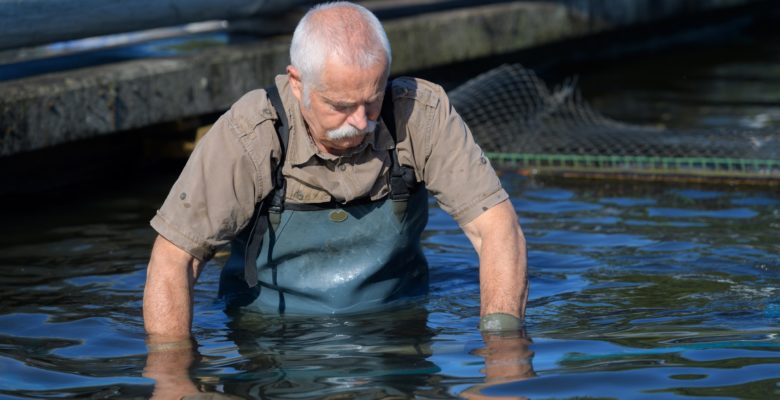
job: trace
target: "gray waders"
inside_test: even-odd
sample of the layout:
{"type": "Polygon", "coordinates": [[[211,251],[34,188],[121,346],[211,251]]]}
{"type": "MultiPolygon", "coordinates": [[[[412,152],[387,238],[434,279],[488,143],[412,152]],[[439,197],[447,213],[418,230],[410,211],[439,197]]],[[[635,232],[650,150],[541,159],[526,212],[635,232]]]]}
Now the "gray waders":
{"type": "MultiPolygon", "coordinates": [[[[361,312],[395,304],[428,293],[428,269],[420,244],[420,236],[428,220],[427,192],[422,185],[415,183],[413,170],[400,165],[394,148],[391,152],[391,195],[378,201],[357,201],[346,204],[284,204],[284,179],[281,175],[281,164],[275,168],[275,192],[259,205],[253,223],[233,241],[230,257],[222,271],[220,283],[220,295],[229,307],[241,306],[262,312],[296,314],[339,314],[361,312]]],[[[287,143],[287,123],[278,93],[274,87],[268,90],[271,101],[277,109],[282,126],[277,126],[283,154],[287,143]]],[[[395,140],[392,100],[388,89],[383,108],[382,117],[395,140]]]]}

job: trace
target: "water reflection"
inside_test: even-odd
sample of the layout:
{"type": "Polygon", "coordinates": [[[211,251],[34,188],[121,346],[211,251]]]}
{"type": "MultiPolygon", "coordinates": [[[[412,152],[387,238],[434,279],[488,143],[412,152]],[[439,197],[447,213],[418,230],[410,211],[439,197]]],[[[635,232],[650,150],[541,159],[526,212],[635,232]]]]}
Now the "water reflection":
{"type": "MultiPolygon", "coordinates": [[[[48,199],[32,208],[3,207],[0,243],[0,398],[148,398],[154,389],[158,397],[174,396],[261,398],[452,398],[457,397],[674,399],[695,397],[768,399],[780,397],[780,246],[776,238],[780,225],[780,199],[776,188],[636,184],[595,181],[577,183],[535,180],[502,170],[502,181],[516,207],[529,244],[530,300],[526,325],[531,337],[483,337],[477,329],[479,310],[478,261],[469,242],[454,221],[433,205],[423,244],[431,267],[431,294],[419,307],[350,317],[286,318],[226,313],[215,300],[219,279],[219,260],[208,265],[196,287],[193,335],[199,340],[196,350],[147,354],[140,311],[145,268],[154,234],[147,224],[180,169],[168,176],[145,177],[134,184],[123,181],[121,190],[102,190],[71,199],[48,199]]],[[[604,91],[631,92],[616,99],[613,117],[641,122],[659,111],[645,102],[633,120],[623,113],[640,99],[626,82],[648,83],[653,92],[662,91],[684,67],[679,60],[657,74],[646,73],[659,65],[655,61],[638,68],[605,69],[604,81],[583,79],[586,95],[594,82],[604,91]]],[[[666,125],[685,127],[687,118],[698,119],[691,127],[710,127],[721,111],[703,117],[668,100],[658,106],[676,108],[666,125]]],[[[762,105],[756,113],[735,107],[735,116],[779,115],[762,105]]],[[[779,72],[761,68],[768,78],[755,81],[766,85],[779,72]]],[[[749,86],[739,97],[763,95],[749,86]]],[[[745,127],[728,114],[728,126],[745,127]]]]}
{"type": "MultiPolygon", "coordinates": [[[[439,374],[443,371],[431,359],[438,330],[428,327],[427,309],[416,307],[367,315],[328,317],[283,317],[262,315],[250,312],[236,312],[228,324],[226,340],[218,354],[209,354],[209,350],[185,346],[164,351],[150,351],[143,376],[156,380],[154,396],[158,398],[174,398],[197,395],[202,392],[227,393],[244,398],[359,397],[379,398],[448,397],[448,386],[439,374]]],[[[465,390],[463,395],[470,398],[482,398],[480,390],[493,385],[532,377],[530,341],[524,333],[483,335],[484,345],[471,352],[484,359],[484,382],[465,390]]]]}
{"type": "Polygon", "coordinates": [[[757,399],[774,397],[780,363],[778,331],[780,266],[776,231],[780,223],[780,203],[774,191],[626,185],[561,185],[505,174],[502,178],[511,191],[527,235],[532,286],[527,327],[534,340],[483,337],[477,329],[479,310],[478,260],[456,223],[435,207],[423,242],[431,267],[431,294],[416,307],[347,317],[266,317],[250,313],[227,314],[216,300],[221,258],[209,263],[196,287],[194,333],[199,342],[196,353],[146,354],[140,310],[145,264],[153,236],[147,225],[147,214],[134,206],[137,217],[113,221],[109,226],[96,225],[94,220],[109,220],[117,205],[62,222],[43,212],[28,229],[43,235],[28,234],[21,228],[8,229],[0,257],[2,300],[0,304],[0,395],[15,397],[148,397],[154,389],[161,397],[169,389],[212,397],[220,393],[241,398],[344,397],[543,397],[612,396],[623,398],[676,398],[685,393],[716,397],[751,390],[757,399]],[[742,217],[735,209],[749,209],[755,216],[742,217]]]}
{"type": "Polygon", "coordinates": [[[254,397],[299,397],[305,393],[322,397],[334,394],[394,396],[404,397],[429,384],[430,378],[439,372],[439,367],[427,360],[431,353],[431,342],[436,333],[427,327],[427,310],[420,308],[351,317],[269,317],[254,313],[240,313],[230,322],[227,337],[234,342],[244,362],[233,366],[240,371],[223,378],[223,384],[230,393],[254,397]]]}
{"type": "MultiPolygon", "coordinates": [[[[484,383],[472,386],[459,394],[468,399],[495,399],[496,397],[484,394],[483,392],[500,385],[510,383],[523,381],[536,376],[532,364],[533,353],[530,349],[531,341],[523,331],[515,333],[483,333],[484,347],[477,349],[473,353],[484,358],[484,367],[482,371],[485,376],[484,383]]],[[[504,394],[501,398],[525,398],[517,395],[523,392],[519,391],[508,395],[504,394]]]]}
{"type": "Polygon", "coordinates": [[[175,348],[160,350],[150,350],[147,356],[146,364],[142,376],[155,380],[155,384],[151,399],[178,399],[198,395],[202,393],[190,376],[190,369],[196,361],[201,359],[200,353],[198,353],[196,344],[190,345],[189,342],[187,346],[171,346],[175,348]]]}
{"type": "MultiPolygon", "coordinates": [[[[552,366],[547,359],[541,361],[547,373],[533,380],[507,382],[484,389],[484,394],[491,396],[507,396],[522,393],[531,398],[575,398],[676,399],[693,397],[755,399],[778,398],[778,351],[770,351],[777,346],[772,335],[752,334],[726,335],[722,334],[700,335],[690,331],[685,335],[679,331],[676,339],[663,340],[651,335],[612,343],[600,340],[543,339],[534,344],[538,354],[555,354],[562,355],[552,366]]],[[[662,337],[675,336],[672,332],[660,333],[662,337]]]]}

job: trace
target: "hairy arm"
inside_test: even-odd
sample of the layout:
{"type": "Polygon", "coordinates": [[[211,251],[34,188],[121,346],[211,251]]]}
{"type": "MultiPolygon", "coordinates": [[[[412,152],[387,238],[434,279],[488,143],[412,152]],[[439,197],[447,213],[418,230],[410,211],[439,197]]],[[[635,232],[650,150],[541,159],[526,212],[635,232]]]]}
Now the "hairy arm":
{"type": "Polygon", "coordinates": [[[143,315],[145,328],[148,335],[150,345],[185,340],[189,338],[192,323],[193,287],[203,267],[203,263],[199,260],[175,245],[163,237],[158,235],[153,247],[148,268],[143,300],[143,315]]]}
{"type": "Polygon", "coordinates": [[[465,233],[478,253],[480,262],[480,274],[481,317],[497,313],[511,315],[524,320],[528,292],[527,281],[527,263],[525,239],[518,222],[518,218],[510,201],[506,200],[489,209],[463,227],[465,233]]]}

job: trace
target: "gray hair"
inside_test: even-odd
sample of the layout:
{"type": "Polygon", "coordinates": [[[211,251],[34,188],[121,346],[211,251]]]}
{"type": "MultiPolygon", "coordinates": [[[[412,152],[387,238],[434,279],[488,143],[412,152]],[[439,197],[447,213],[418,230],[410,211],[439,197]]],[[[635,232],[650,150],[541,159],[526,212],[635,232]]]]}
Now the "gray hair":
{"type": "Polygon", "coordinates": [[[297,26],[294,32],[290,49],[291,64],[299,71],[304,88],[304,104],[308,107],[310,85],[318,85],[323,68],[328,57],[334,57],[347,64],[367,68],[377,64],[384,58],[388,71],[392,60],[389,40],[380,22],[374,14],[363,6],[343,1],[316,5],[306,13],[297,26]],[[324,23],[316,20],[319,12],[343,7],[347,11],[338,14],[331,23],[324,23]]]}

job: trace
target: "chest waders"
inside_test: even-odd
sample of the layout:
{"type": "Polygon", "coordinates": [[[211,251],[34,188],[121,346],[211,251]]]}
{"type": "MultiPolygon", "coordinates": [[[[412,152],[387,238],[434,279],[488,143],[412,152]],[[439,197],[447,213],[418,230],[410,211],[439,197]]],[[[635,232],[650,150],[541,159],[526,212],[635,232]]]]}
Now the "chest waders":
{"type": "MultiPolygon", "coordinates": [[[[253,223],[233,241],[230,257],[222,271],[220,282],[220,295],[230,307],[242,306],[262,312],[298,314],[335,314],[359,312],[389,305],[412,297],[426,294],[428,289],[428,268],[420,244],[420,236],[427,222],[427,192],[423,186],[416,183],[412,169],[399,164],[396,149],[390,149],[391,162],[390,195],[377,201],[361,199],[345,204],[284,204],[285,182],[281,172],[288,140],[288,123],[277,88],[272,87],[267,91],[279,117],[277,128],[282,156],[279,164],[274,167],[274,191],[257,206],[253,223]]],[[[382,110],[382,118],[397,144],[389,85],[382,110]]]]}

